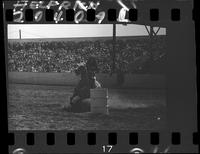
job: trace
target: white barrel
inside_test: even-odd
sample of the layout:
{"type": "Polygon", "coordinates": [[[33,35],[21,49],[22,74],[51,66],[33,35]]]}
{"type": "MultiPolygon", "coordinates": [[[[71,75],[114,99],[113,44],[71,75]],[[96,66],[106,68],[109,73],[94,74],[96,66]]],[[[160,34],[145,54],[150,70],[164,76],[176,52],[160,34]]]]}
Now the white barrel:
{"type": "Polygon", "coordinates": [[[109,114],[107,100],[108,102],[108,90],[105,88],[95,88],[97,89],[92,89],[90,90],[91,106],[91,111],[92,113],[96,113],[109,114]]]}

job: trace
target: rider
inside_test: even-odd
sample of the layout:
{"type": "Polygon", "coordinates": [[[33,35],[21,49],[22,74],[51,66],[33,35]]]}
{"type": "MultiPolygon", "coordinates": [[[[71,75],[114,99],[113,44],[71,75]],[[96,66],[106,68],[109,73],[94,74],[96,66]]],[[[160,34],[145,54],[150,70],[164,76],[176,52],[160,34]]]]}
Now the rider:
{"type": "Polygon", "coordinates": [[[85,99],[91,98],[90,97],[90,88],[88,79],[87,72],[86,68],[84,66],[80,66],[76,71],[75,69],[75,73],[79,78],[80,76],[80,80],[77,86],[75,87],[73,95],[70,98],[70,103],[72,108],[70,109],[74,110],[72,109],[79,110],[81,113],[81,108],[80,103],[85,99]],[[78,107],[77,108],[77,109],[74,108],[78,107]]]}
{"type": "Polygon", "coordinates": [[[98,70],[96,59],[94,57],[90,57],[87,62],[86,65],[87,66],[79,66],[77,70],[75,70],[75,74],[81,78],[78,84],[75,88],[72,97],[70,97],[70,102],[71,106],[69,109],[70,111],[77,112],[85,112],[90,111],[90,99],[89,101],[90,95],[90,89],[99,88],[101,87],[100,83],[97,81],[95,75],[98,70]]]}

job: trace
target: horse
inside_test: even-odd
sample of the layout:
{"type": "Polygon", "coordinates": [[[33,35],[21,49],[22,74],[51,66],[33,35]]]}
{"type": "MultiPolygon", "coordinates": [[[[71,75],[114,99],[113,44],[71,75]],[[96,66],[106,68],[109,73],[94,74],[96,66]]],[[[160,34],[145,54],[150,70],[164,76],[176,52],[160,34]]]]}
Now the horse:
{"type": "Polygon", "coordinates": [[[90,89],[97,88],[101,88],[101,84],[97,81],[95,76],[93,72],[92,76],[93,75],[91,78],[91,73],[92,72],[88,73],[88,68],[85,66],[79,66],[77,70],[75,70],[75,74],[78,76],[80,76],[80,80],[76,87],[75,88],[73,94],[70,98],[70,106],[68,109],[69,111],[77,113],[88,112],[90,112],[90,102],[91,104],[90,97],[90,89]]]}

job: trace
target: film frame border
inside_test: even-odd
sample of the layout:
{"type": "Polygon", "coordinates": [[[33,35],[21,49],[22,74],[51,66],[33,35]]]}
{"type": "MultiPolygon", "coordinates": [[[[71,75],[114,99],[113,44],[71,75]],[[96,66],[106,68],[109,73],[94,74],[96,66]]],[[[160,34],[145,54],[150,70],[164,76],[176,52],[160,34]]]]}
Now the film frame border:
{"type": "MultiPolygon", "coordinates": [[[[199,134],[197,132],[193,132],[192,135],[190,134],[190,138],[191,136],[194,136],[192,137],[191,142],[193,140],[193,143],[194,145],[198,145],[199,144],[199,140],[198,140],[199,139],[199,134]]],[[[192,17],[193,19],[197,19],[198,17],[194,14],[195,11],[193,10],[192,14],[193,14],[193,17],[192,17]]],[[[182,135],[181,135],[181,139],[182,139],[182,135]]],[[[140,131],[138,131],[139,133],[140,131]]],[[[179,132],[177,132],[179,134],[179,132]]],[[[180,143],[182,143],[182,141],[180,143]]],[[[182,19],[182,18],[179,18],[182,19]]],[[[33,137],[34,135],[33,136],[31,135],[33,137]]],[[[181,133],[181,134],[183,134],[181,133]]],[[[12,131],[11,131],[12,132],[12,131]]],[[[76,132],[76,131],[75,131],[76,132]]],[[[157,133],[157,132],[156,132],[157,133]]],[[[10,134],[10,133],[9,133],[10,134]]],[[[24,135],[24,134],[23,134],[24,135]]],[[[179,136],[179,135],[178,135],[179,136]]],[[[175,141],[176,142],[176,141],[175,141]]]]}
{"type": "MultiPolygon", "coordinates": [[[[181,13],[180,9],[176,7],[171,9],[171,17],[170,15],[171,21],[179,21],[183,18],[181,13]]],[[[159,9],[155,8],[150,8],[149,11],[149,21],[155,21],[153,22],[159,21],[159,9]]],[[[138,19],[138,9],[133,9],[131,8],[128,12],[128,18],[129,22],[127,22],[127,23],[137,21],[138,19]]],[[[116,22],[117,20],[117,10],[115,9],[108,9],[107,14],[108,14],[107,19],[110,22],[116,22]]],[[[24,16],[25,22],[34,22],[34,20],[33,9],[26,9],[25,12],[24,16]]],[[[74,22],[74,12],[76,12],[72,9],[68,9],[66,10],[65,11],[65,22],[74,22]]],[[[45,20],[47,23],[45,24],[48,24],[48,22],[53,22],[54,20],[53,15],[54,17],[54,10],[52,9],[48,9],[46,10],[45,11],[45,20]]],[[[93,9],[88,9],[86,13],[86,18],[87,22],[93,22],[95,21],[95,10],[93,9]]],[[[6,13],[6,21],[9,22],[14,22],[13,11],[12,9],[7,9],[5,15],[6,13]]],[[[194,14],[193,13],[192,18],[194,18],[194,14]]],[[[121,21],[123,22],[121,23],[126,23],[126,22],[121,21]]],[[[119,23],[120,25],[120,20],[119,23]]],[[[94,23],[90,23],[92,24],[94,23]]]]}
{"type": "MultiPolygon", "coordinates": [[[[171,132],[173,133],[168,133],[172,145],[177,145],[181,144],[182,138],[181,139],[181,134],[178,132],[171,132]]],[[[127,137],[129,142],[128,144],[131,145],[138,145],[139,143],[139,133],[135,132],[129,132],[127,137]]],[[[160,134],[161,133],[152,131],[150,134],[149,139],[149,144],[154,145],[159,145],[160,141],[160,134]]],[[[86,133],[85,132],[86,139],[87,137],[87,145],[96,145],[97,140],[96,137],[97,136],[95,132],[90,131],[86,133]]],[[[35,134],[31,131],[29,131],[23,134],[25,136],[26,140],[26,144],[31,146],[35,145],[35,134]]],[[[66,132],[66,137],[67,145],[75,145],[76,141],[76,135],[73,131],[71,132],[66,132]]],[[[107,134],[108,144],[111,145],[116,145],[117,143],[117,133],[113,132],[111,132],[107,134]]],[[[46,144],[49,145],[55,145],[55,133],[51,131],[48,133],[46,133],[46,144]]],[[[12,133],[8,133],[8,145],[11,146],[15,145],[15,134],[11,132],[12,133]]],[[[192,142],[194,145],[198,145],[199,143],[198,138],[199,140],[199,136],[198,132],[194,132],[193,134],[192,132],[192,142]]]]}
{"type": "Polygon", "coordinates": [[[57,153],[59,148],[60,153],[118,153],[129,153],[129,150],[136,148],[140,148],[144,150],[149,152],[153,147],[159,147],[162,153],[165,149],[169,149],[179,153],[187,151],[187,154],[190,150],[195,151],[191,149],[191,144],[193,148],[197,148],[198,144],[197,139],[200,135],[196,133],[189,134],[191,133],[170,132],[162,131],[164,132],[158,131],[160,132],[150,131],[137,131],[133,132],[129,131],[77,131],[46,131],[42,133],[39,131],[17,131],[13,133],[9,133],[12,137],[12,145],[9,145],[9,151],[13,151],[18,148],[22,148],[28,151],[32,151],[34,153],[49,153],[57,153]],[[103,151],[103,146],[111,146],[113,151],[103,151]],[[93,133],[93,137],[88,135],[93,133]],[[134,138],[130,135],[134,134],[134,138]]]}
{"type": "MultiPolygon", "coordinates": [[[[125,23],[130,24],[137,24],[137,22],[145,24],[145,23],[154,24],[152,23],[158,24],[163,22],[167,22],[190,21],[193,19],[197,18],[197,13],[196,9],[191,9],[192,5],[192,1],[186,0],[187,1],[171,0],[169,2],[163,1],[162,3],[157,0],[148,0],[150,1],[138,0],[136,1],[139,6],[135,8],[133,6],[127,9],[124,18],[120,18],[120,12],[123,7],[117,1],[124,2],[121,0],[117,0],[112,3],[108,1],[110,3],[104,3],[101,1],[103,6],[99,5],[101,11],[105,11],[105,16],[100,24],[105,24],[114,23],[121,24],[125,23]],[[124,19],[129,21],[123,21],[124,19]],[[100,7],[105,6],[102,8],[100,7]]],[[[37,24],[42,23],[55,24],[55,15],[58,11],[57,6],[52,6],[53,8],[48,7],[48,9],[41,8],[37,8],[31,9],[30,3],[27,7],[22,8],[23,16],[22,15],[23,22],[16,21],[12,21],[14,20],[13,9],[10,5],[14,3],[9,0],[3,0],[8,3],[5,6],[5,20],[8,24],[25,23],[30,24],[34,23],[37,24]],[[36,15],[38,10],[42,10],[41,14],[41,18],[38,22],[34,18],[36,15]]],[[[77,10],[70,8],[68,9],[64,9],[61,14],[63,19],[58,21],[57,23],[73,24],[76,23],[73,19],[77,10]]],[[[95,13],[99,11],[98,8],[94,9],[83,10],[83,19],[85,20],[78,22],[81,24],[93,24],[97,23],[95,20],[95,13]]],[[[89,4],[92,2],[94,1],[90,1],[89,4]]],[[[32,2],[37,2],[36,0],[32,2]]],[[[62,2],[61,0],[57,2],[62,2]]],[[[71,0],[68,1],[71,2],[71,0]]],[[[16,2],[18,1],[13,1],[16,2]]]]}

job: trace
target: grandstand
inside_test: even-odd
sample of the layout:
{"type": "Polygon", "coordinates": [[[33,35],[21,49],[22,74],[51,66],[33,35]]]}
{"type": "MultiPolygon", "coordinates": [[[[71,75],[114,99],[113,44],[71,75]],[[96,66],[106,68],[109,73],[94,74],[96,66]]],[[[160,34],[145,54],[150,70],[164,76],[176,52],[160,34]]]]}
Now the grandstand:
{"type": "MultiPolygon", "coordinates": [[[[36,39],[24,39],[8,40],[8,65],[9,71],[42,72],[60,72],[73,71],[78,63],[86,61],[87,58],[92,55],[96,57],[99,63],[101,73],[110,73],[112,68],[111,58],[112,48],[112,37],[107,37],[95,38],[91,38],[74,38],[36,39]],[[45,68],[47,64],[45,63],[51,64],[50,68],[45,68]]],[[[160,66],[160,69],[156,69],[159,74],[159,70],[163,70],[160,64],[163,63],[162,57],[166,54],[165,47],[165,36],[157,36],[152,45],[152,49],[150,49],[148,45],[152,43],[148,36],[135,36],[133,37],[117,37],[116,46],[116,66],[119,63],[123,63],[125,72],[128,73],[145,73],[156,72],[155,67],[160,66]],[[148,61],[148,68],[152,62],[153,64],[155,60],[158,65],[146,69],[147,67],[144,67],[145,63],[148,61]],[[153,50],[153,51],[152,54],[150,50],[153,50]]]]}

